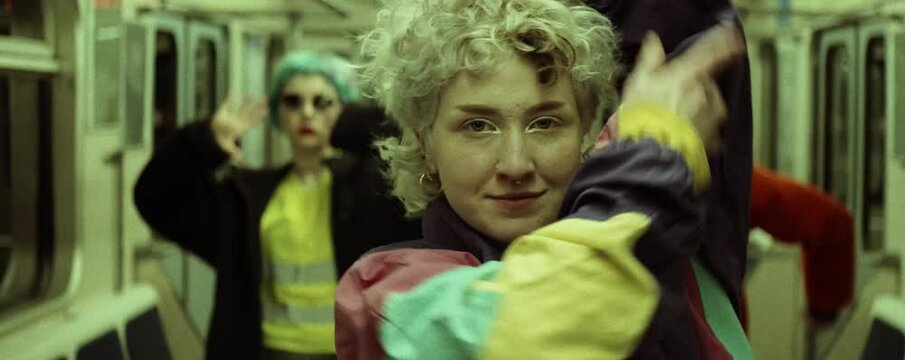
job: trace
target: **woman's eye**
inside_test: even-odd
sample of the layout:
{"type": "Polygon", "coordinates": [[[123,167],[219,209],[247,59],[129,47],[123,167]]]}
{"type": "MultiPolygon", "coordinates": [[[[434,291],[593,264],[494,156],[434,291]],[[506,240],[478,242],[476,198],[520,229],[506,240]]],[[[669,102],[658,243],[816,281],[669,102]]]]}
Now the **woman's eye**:
{"type": "Polygon", "coordinates": [[[495,128],[492,124],[485,120],[473,120],[466,123],[465,126],[466,129],[475,132],[491,132],[495,130],[495,128]]]}
{"type": "Polygon", "coordinates": [[[328,108],[332,106],[334,102],[330,98],[318,95],[319,96],[315,96],[314,101],[314,107],[319,110],[323,110],[328,108]]]}
{"type": "Polygon", "coordinates": [[[551,128],[555,126],[558,122],[555,118],[549,117],[544,117],[538,119],[534,121],[528,126],[528,130],[546,130],[551,128]]]}

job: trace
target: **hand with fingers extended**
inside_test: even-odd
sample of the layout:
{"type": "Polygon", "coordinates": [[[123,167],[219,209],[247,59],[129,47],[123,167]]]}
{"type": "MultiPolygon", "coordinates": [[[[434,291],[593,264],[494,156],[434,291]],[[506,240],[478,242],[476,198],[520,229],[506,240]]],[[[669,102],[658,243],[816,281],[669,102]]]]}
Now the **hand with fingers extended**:
{"type": "Polygon", "coordinates": [[[710,154],[720,149],[719,129],[727,114],[725,104],[716,81],[716,77],[722,69],[744,54],[745,48],[737,27],[731,25],[718,25],[710,29],[693,45],[682,54],[668,62],[662,45],[657,35],[651,32],[645,37],[634,68],[626,82],[623,93],[623,107],[641,104],[662,107],[680,116],[693,124],[710,154]]]}
{"type": "Polygon", "coordinates": [[[264,121],[268,113],[267,103],[265,99],[257,99],[250,97],[246,97],[239,103],[233,103],[230,96],[229,96],[214,114],[211,123],[211,130],[217,143],[224,152],[226,152],[234,163],[238,163],[242,158],[242,153],[237,141],[250,129],[254,126],[264,121]]]}

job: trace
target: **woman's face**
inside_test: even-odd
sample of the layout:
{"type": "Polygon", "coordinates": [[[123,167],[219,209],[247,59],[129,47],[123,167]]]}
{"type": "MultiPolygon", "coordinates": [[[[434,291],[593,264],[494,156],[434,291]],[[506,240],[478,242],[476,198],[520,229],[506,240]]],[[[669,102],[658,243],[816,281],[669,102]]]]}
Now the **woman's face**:
{"type": "Polygon", "coordinates": [[[514,54],[504,60],[498,70],[480,78],[464,73],[454,78],[440,95],[436,121],[430,130],[430,140],[425,144],[428,167],[433,172],[437,172],[444,192],[453,209],[468,223],[482,233],[498,241],[508,242],[556,220],[567,186],[581,162],[581,142],[584,132],[570,78],[563,74],[553,86],[538,83],[535,65],[514,54]]]}
{"type": "Polygon", "coordinates": [[[281,94],[279,110],[280,125],[285,133],[289,136],[294,149],[306,152],[318,152],[329,145],[333,128],[342,111],[337,91],[324,76],[317,74],[305,75],[294,75],[285,85],[281,94]]]}

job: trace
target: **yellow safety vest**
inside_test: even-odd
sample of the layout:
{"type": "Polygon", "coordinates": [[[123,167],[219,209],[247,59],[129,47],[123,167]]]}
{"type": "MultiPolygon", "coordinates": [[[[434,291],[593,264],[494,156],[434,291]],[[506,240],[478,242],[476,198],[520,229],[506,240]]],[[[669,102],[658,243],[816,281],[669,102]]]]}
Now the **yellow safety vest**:
{"type": "Polygon", "coordinates": [[[335,270],[331,229],[331,192],[332,174],[326,169],[314,177],[304,180],[294,172],[290,172],[280,183],[265,209],[260,224],[262,249],[263,279],[261,288],[263,341],[266,348],[294,353],[335,353],[334,338],[334,294],[337,281],[335,270]]]}

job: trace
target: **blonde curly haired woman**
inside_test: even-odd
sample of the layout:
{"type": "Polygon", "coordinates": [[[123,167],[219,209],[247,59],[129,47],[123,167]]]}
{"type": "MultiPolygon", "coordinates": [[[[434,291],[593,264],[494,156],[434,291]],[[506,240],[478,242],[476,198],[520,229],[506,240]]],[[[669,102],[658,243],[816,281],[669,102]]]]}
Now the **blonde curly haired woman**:
{"type": "MultiPolygon", "coordinates": [[[[708,31],[694,47],[668,63],[657,36],[649,35],[627,83],[619,112],[619,139],[590,153],[604,111],[616,103],[616,37],[609,20],[584,5],[554,0],[413,0],[390,4],[379,14],[377,28],[363,39],[363,51],[371,60],[362,71],[371,95],[381,102],[402,130],[402,137],[378,141],[395,194],[411,213],[421,214],[424,239],[376,249],[359,260],[343,277],[337,289],[337,354],[340,359],[509,359],[611,359],[646,354],[660,336],[680,336],[690,348],[707,341],[717,342],[716,351],[743,357],[751,353],[737,320],[725,328],[704,322],[691,329],[669,328],[673,308],[657,308],[680,284],[664,282],[663,272],[692,271],[693,248],[697,245],[702,216],[700,194],[707,189],[710,177],[705,149],[715,149],[716,129],[726,112],[713,76],[743,51],[737,29],[724,25],[708,31]]],[[[729,300],[717,287],[716,310],[724,310],[729,300]]],[[[691,353],[678,349],[668,355],[681,358],[691,353]]],[[[687,306],[711,312],[688,298],[687,306]]]]}

